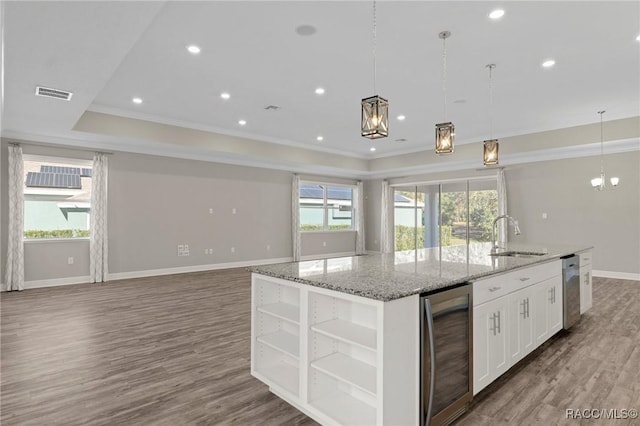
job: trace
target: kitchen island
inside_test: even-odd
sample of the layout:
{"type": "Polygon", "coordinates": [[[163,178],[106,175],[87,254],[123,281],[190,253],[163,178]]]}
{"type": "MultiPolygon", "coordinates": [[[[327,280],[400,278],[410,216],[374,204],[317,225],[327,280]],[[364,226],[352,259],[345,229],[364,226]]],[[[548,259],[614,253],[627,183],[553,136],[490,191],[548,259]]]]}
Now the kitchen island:
{"type": "MultiPolygon", "coordinates": [[[[398,424],[421,425],[420,385],[420,295],[440,292],[467,283],[491,279],[544,264],[557,265],[558,277],[560,272],[560,256],[587,251],[587,247],[511,247],[506,248],[538,255],[490,256],[488,243],[463,246],[348,257],[252,267],[252,346],[251,373],[270,386],[270,390],[322,424],[398,424]]],[[[556,265],[544,269],[556,271],[556,265]]]]}

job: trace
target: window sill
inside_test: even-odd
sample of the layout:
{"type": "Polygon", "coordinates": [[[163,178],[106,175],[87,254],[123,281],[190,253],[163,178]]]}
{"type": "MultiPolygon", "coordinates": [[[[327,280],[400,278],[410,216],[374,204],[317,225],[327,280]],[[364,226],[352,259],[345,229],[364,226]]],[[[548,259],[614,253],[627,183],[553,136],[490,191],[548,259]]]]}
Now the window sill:
{"type": "Polygon", "coordinates": [[[53,238],[31,239],[25,239],[22,241],[26,244],[52,243],[71,242],[89,242],[91,238],[87,237],[77,237],[75,238],[53,238]]]}

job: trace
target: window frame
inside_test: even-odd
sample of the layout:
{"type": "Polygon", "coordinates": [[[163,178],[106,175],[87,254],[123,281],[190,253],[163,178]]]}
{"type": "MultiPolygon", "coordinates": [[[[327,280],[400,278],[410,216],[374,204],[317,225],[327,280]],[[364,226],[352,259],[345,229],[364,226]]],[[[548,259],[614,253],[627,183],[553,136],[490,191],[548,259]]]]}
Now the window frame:
{"type": "MultiPolygon", "coordinates": [[[[302,230],[303,223],[300,219],[299,223],[298,231],[302,233],[324,233],[329,232],[333,233],[346,232],[356,232],[354,199],[357,188],[356,184],[333,183],[331,182],[304,180],[300,180],[300,187],[307,185],[315,185],[323,187],[323,220],[322,229],[318,230],[302,230]],[[329,214],[330,207],[328,203],[327,187],[342,187],[351,189],[351,206],[350,229],[329,229],[329,214]]],[[[298,192],[298,210],[297,214],[300,216],[302,205],[300,202],[300,195],[298,192]]],[[[333,209],[333,204],[330,208],[333,209]]]]}
{"type": "MultiPolygon", "coordinates": [[[[93,169],[93,160],[91,159],[75,158],[35,154],[23,154],[23,167],[25,162],[35,162],[68,165],[83,168],[89,168],[93,169]]],[[[89,236],[83,237],[65,237],[43,238],[28,238],[24,236],[25,229],[24,218],[26,212],[25,203],[27,194],[23,191],[23,243],[32,244],[63,242],[86,242],[90,240],[91,236],[90,219],[91,203],[89,199],[88,226],[89,236]]],[[[23,184],[23,188],[26,188],[26,181],[23,184]]],[[[24,178],[26,179],[26,172],[24,178]]]]}

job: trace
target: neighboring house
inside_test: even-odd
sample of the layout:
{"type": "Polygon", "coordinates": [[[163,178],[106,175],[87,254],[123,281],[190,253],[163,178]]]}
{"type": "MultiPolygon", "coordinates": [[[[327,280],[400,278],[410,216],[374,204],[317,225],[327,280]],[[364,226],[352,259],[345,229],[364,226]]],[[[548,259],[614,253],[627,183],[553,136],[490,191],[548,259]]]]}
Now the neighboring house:
{"type": "Polygon", "coordinates": [[[87,237],[90,229],[91,168],[78,167],[73,165],[24,160],[25,177],[24,196],[24,222],[25,238],[87,237]]]}

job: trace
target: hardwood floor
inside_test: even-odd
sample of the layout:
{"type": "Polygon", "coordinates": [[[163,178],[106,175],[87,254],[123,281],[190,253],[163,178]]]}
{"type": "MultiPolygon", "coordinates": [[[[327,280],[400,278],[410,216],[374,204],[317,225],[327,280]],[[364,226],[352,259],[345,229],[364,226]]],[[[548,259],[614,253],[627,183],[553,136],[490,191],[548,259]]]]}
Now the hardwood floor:
{"type": "MultiPolygon", "coordinates": [[[[267,387],[250,375],[250,274],[243,269],[226,270],[118,281],[97,285],[81,285],[3,293],[1,297],[0,421],[1,425],[250,425],[312,425],[313,421],[270,393],[267,387]]],[[[575,420],[565,420],[565,408],[640,408],[640,282],[594,279],[594,306],[570,332],[562,332],[477,396],[467,414],[457,421],[458,425],[576,424],[575,420]]],[[[630,420],[617,420],[616,425],[635,424],[630,420]]],[[[606,424],[591,420],[589,424],[606,424]]]]}

